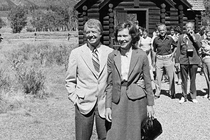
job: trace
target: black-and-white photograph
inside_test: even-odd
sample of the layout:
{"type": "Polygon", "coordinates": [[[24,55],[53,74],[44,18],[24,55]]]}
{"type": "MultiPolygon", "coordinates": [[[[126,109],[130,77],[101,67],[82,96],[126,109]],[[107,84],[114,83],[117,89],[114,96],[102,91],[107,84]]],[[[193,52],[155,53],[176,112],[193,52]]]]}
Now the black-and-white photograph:
{"type": "Polygon", "coordinates": [[[204,0],[0,0],[0,134],[0,140],[210,140],[210,0],[204,0]]]}

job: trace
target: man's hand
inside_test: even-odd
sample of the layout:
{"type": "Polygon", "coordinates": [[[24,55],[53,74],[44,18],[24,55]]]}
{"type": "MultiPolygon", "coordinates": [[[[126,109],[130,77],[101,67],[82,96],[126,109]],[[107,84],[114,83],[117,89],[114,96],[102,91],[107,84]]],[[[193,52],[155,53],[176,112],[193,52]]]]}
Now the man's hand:
{"type": "Polygon", "coordinates": [[[154,117],[155,112],[153,106],[147,106],[147,115],[149,118],[154,117]]]}
{"type": "Polygon", "coordinates": [[[193,30],[192,29],[189,33],[192,38],[195,43],[196,41],[195,34],[193,30]]]}
{"type": "Polygon", "coordinates": [[[107,121],[111,122],[112,121],[112,117],[111,114],[112,116],[112,112],[111,108],[106,108],[105,113],[105,117],[107,121]]]}
{"type": "Polygon", "coordinates": [[[180,63],[175,63],[175,68],[179,70],[180,70],[180,63]]]}

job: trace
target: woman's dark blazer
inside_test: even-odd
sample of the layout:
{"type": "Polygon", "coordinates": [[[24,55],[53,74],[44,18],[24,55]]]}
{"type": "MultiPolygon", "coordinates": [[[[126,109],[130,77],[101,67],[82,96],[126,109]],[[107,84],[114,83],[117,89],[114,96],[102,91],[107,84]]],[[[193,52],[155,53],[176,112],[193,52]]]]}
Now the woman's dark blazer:
{"type": "MultiPolygon", "coordinates": [[[[148,59],[146,54],[143,50],[139,49],[133,49],[132,52],[131,60],[129,69],[128,78],[128,82],[126,90],[127,95],[130,100],[134,100],[142,98],[146,96],[148,101],[147,105],[151,106],[154,105],[154,96],[151,85],[151,78],[149,70],[149,64],[148,59]]],[[[108,83],[106,90],[107,94],[106,99],[106,108],[111,108],[113,101],[116,105],[120,100],[121,92],[121,85],[122,81],[121,76],[121,57],[120,50],[114,50],[113,52],[109,54],[108,59],[107,65],[108,73],[107,83],[108,83]]]]}

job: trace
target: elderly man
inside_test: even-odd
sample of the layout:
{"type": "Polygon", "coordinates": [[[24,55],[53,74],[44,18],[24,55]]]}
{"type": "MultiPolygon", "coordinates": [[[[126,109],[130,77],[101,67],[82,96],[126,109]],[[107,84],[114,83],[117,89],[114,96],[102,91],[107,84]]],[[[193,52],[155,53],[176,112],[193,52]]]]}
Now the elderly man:
{"type": "Polygon", "coordinates": [[[172,37],[166,35],[167,30],[165,24],[159,24],[158,27],[159,35],[154,39],[153,44],[154,51],[156,54],[156,60],[153,61],[155,61],[156,73],[157,87],[155,95],[157,99],[158,98],[160,97],[161,89],[161,81],[163,74],[163,69],[165,68],[167,75],[168,75],[170,87],[169,92],[170,97],[173,99],[175,98],[175,90],[174,71],[174,65],[173,58],[176,46],[176,44],[172,37]]]}
{"type": "Polygon", "coordinates": [[[183,103],[187,101],[187,86],[188,74],[189,72],[190,82],[190,95],[191,99],[190,100],[195,103],[197,103],[196,96],[197,95],[196,90],[196,85],[195,83],[197,70],[198,66],[201,62],[200,58],[198,55],[198,51],[201,46],[201,40],[200,36],[194,33],[194,23],[190,22],[189,22],[187,23],[186,24],[186,33],[185,33],[179,37],[177,46],[177,50],[175,60],[175,66],[179,68],[180,68],[182,83],[182,92],[183,96],[180,100],[180,101],[178,102],[183,103]]]}
{"type": "Polygon", "coordinates": [[[98,136],[99,140],[106,140],[107,124],[109,123],[105,121],[105,100],[106,96],[105,89],[107,85],[106,83],[107,77],[107,62],[108,54],[112,52],[112,49],[107,46],[101,44],[100,40],[102,31],[102,27],[100,21],[93,19],[89,19],[84,26],[84,32],[87,39],[87,43],[73,50],[72,51],[69,58],[69,63],[67,72],[66,77],[66,87],[68,91],[69,96],[68,96],[70,100],[74,103],[75,107],[75,120],[76,136],[76,140],[90,140],[92,134],[94,119],[95,118],[96,129],[98,136]]]}

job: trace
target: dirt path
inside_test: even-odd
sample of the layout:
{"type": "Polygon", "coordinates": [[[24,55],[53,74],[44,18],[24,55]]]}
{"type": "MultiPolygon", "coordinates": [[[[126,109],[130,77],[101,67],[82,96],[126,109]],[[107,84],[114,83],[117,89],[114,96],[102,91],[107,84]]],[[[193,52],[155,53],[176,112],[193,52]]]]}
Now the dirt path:
{"type": "MultiPolygon", "coordinates": [[[[65,88],[63,79],[65,74],[64,70],[58,70],[49,74],[52,75],[51,79],[53,79],[51,86],[51,91],[53,92],[53,96],[47,99],[42,100],[38,99],[34,99],[34,101],[28,102],[22,105],[22,108],[19,110],[9,112],[5,114],[0,114],[0,140],[75,140],[74,117],[74,107],[71,102],[67,98],[67,93],[65,88]]],[[[156,117],[159,119],[163,126],[163,133],[157,140],[210,140],[210,125],[209,127],[210,121],[209,117],[210,115],[210,101],[203,97],[204,92],[206,88],[205,77],[198,74],[197,80],[198,98],[199,103],[195,104],[191,102],[187,102],[182,105],[178,103],[178,99],[171,100],[167,95],[161,95],[160,99],[155,100],[156,117]]],[[[177,93],[181,93],[181,89],[180,86],[176,86],[177,93]]],[[[96,134],[94,129],[92,140],[96,140],[96,134]]],[[[163,83],[163,89],[168,89],[168,84],[163,83]]]]}

